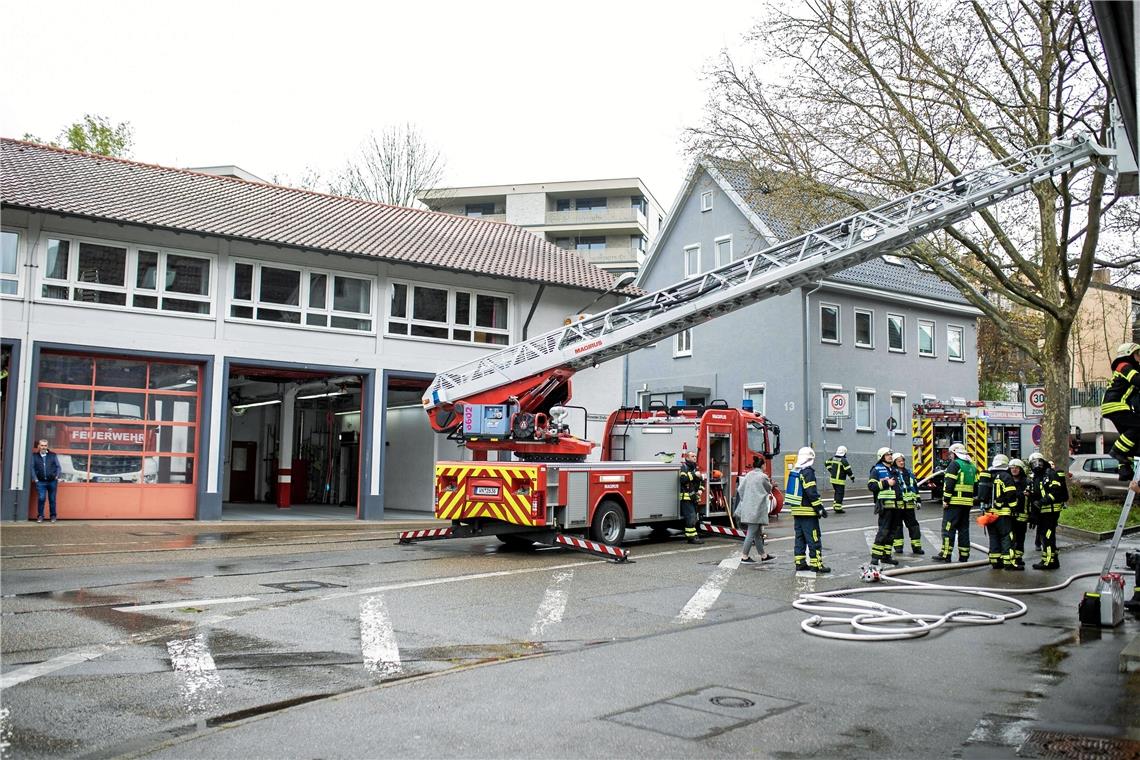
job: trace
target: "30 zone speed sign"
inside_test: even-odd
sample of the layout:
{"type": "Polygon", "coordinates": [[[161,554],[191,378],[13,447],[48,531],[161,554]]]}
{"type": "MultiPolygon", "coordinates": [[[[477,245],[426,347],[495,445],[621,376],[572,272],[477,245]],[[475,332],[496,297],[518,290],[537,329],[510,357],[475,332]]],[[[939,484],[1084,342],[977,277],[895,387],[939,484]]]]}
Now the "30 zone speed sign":
{"type": "Polygon", "coordinates": [[[832,417],[849,417],[849,393],[836,392],[827,394],[827,416],[832,417]]]}

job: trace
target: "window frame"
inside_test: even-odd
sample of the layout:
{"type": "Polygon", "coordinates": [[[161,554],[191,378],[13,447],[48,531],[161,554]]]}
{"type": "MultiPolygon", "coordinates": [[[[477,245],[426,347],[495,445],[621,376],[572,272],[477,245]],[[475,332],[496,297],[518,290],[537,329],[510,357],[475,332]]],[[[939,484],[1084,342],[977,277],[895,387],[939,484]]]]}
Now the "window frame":
{"type": "Polygon", "coordinates": [[[875,318],[875,313],[873,309],[855,307],[853,310],[854,319],[853,330],[853,340],[856,348],[867,349],[875,349],[875,336],[874,332],[875,318]],[[869,338],[869,342],[863,344],[859,340],[859,335],[858,322],[861,315],[867,316],[869,320],[868,328],[869,338]]]}
{"type": "Polygon", "coordinates": [[[856,432],[867,432],[874,433],[876,421],[876,390],[869,388],[857,387],[855,390],[855,413],[854,417],[856,432]],[[868,415],[869,419],[867,425],[861,425],[859,419],[859,414],[860,396],[868,396],[868,415]]]}
{"type": "Polygon", "coordinates": [[[608,198],[604,196],[592,196],[588,197],[574,198],[574,211],[595,211],[608,210],[608,198]],[[588,201],[590,205],[583,207],[581,204],[588,201]],[[598,201],[601,205],[596,205],[598,201]]]}
{"type": "Polygon", "coordinates": [[[707,212],[713,210],[713,190],[702,191],[700,198],[701,212],[707,212]]]}
{"type": "Polygon", "coordinates": [[[888,351],[896,353],[906,353],[905,328],[906,320],[906,316],[902,314],[892,313],[887,313],[888,331],[888,351]],[[891,335],[890,330],[892,318],[899,320],[899,335],[902,343],[901,347],[896,348],[891,345],[891,335]]]}
{"type": "Polygon", "coordinates": [[[382,320],[382,336],[386,339],[410,340],[453,345],[499,348],[511,345],[514,341],[514,299],[509,293],[398,278],[389,278],[384,289],[384,308],[382,320]],[[447,291],[446,323],[413,318],[415,287],[447,291]],[[483,327],[476,324],[476,307],[478,296],[505,299],[506,328],[483,327]],[[393,317],[391,313],[393,289],[397,285],[406,286],[405,317],[393,317]],[[459,291],[469,296],[469,322],[460,324],[456,320],[456,295],[459,291]],[[425,327],[447,329],[449,337],[443,338],[411,334],[411,327],[416,324],[425,327]],[[476,331],[505,336],[505,343],[478,342],[473,339],[476,331]],[[407,324],[408,333],[390,332],[389,325],[393,322],[407,324]],[[453,337],[456,330],[471,332],[472,340],[464,340],[453,337]]]}
{"type": "Polygon", "coordinates": [[[693,339],[691,327],[678,333],[673,336],[673,358],[684,358],[693,356],[692,346],[693,339]]]}
{"type": "Polygon", "coordinates": [[[818,309],[819,329],[820,342],[834,345],[842,345],[841,313],[841,309],[838,304],[820,301],[818,309]],[[833,309],[835,313],[836,335],[835,339],[825,338],[823,330],[823,312],[825,308],[833,309]]]}
{"type": "Polygon", "coordinates": [[[759,390],[761,395],[761,403],[760,408],[756,408],[754,403],[753,412],[766,417],[766,403],[767,399],[766,388],[766,382],[755,382],[753,383],[745,383],[743,386],[743,398],[749,398],[750,391],[759,390]]]}
{"type": "Polygon", "coordinates": [[[22,299],[24,295],[23,287],[25,267],[25,263],[27,259],[27,230],[22,228],[7,226],[0,226],[0,231],[17,235],[15,266],[15,272],[11,274],[0,272],[0,280],[15,282],[15,290],[12,294],[0,292],[0,297],[18,299],[22,299]]]}
{"type": "Polygon", "coordinates": [[[826,415],[827,403],[826,395],[830,392],[841,392],[843,389],[842,385],[827,383],[820,383],[820,412],[821,428],[827,430],[842,430],[841,417],[831,417],[826,415]]]}
{"type": "Polygon", "coordinates": [[[916,329],[918,355],[923,358],[937,358],[937,344],[936,340],[937,332],[937,325],[936,320],[924,319],[916,319],[917,326],[916,329]],[[922,346],[922,330],[924,325],[928,325],[931,342],[931,352],[924,352],[922,346]]]}
{"type": "Polygon", "coordinates": [[[496,203],[492,201],[490,202],[485,202],[465,203],[464,208],[464,215],[468,217],[477,218],[496,214],[496,203]]]}
{"type": "Polygon", "coordinates": [[[895,416],[895,403],[899,402],[898,416],[896,418],[898,425],[894,434],[910,436],[911,431],[911,420],[908,412],[909,408],[907,402],[908,394],[902,391],[890,390],[890,416],[895,416]]]}
{"type": "Polygon", "coordinates": [[[946,354],[948,361],[963,363],[965,362],[965,331],[963,326],[948,323],[946,326],[946,354]],[[958,339],[958,356],[954,356],[951,352],[951,344],[950,337],[951,333],[957,331],[958,339]]]}
{"type": "Polygon", "coordinates": [[[369,275],[241,257],[231,257],[227,265],[225,316],[225,321],[253,325],[334,332],[352,335],[375,335],[377,323],[377,282],[375,277],[369,275]],[[298,306],[260,301],[261,270],[265,266],[276,269],[299,272],[298,306]],[[362,280],[369,286],[369,313],[335,310],[332,305],[334,296],[335,277],[362,280]],[[254,268],[251,283],[251,299],[239,299],[234,296],[234,283],[238,264],[250,265],[254,268]],[[310,307],[311,278],[313,274],[325,276],[326,289],[325,308],[310,307]],[[259,307],[277,311],[296,312],[299,316],[299,322],[279,322],[255,318],[259,307]],[[371,324],[368,329],[358,329],[330,326],[334,317],[368,320],[371,324]],[[326,325],[308,325],[307,318],[310,313],[324,315],[326,319],[326,325]],[[233,316],[234,306],[252,308],[254,317],[233,316]]]}
{"type": "Polygon", "coordinates": [[[734,261],[733,246],[733,237],[730,233],[729,235],[720,236],[714,239],[714,253],[715,267],[718,268],[734,261]],[[721,254],[721,244],[727,242],[727,258],[722,259],[721,254]]]}
{"type": "Polygon", "coordinates": [[[219,278],[218,258],[213,254],[158,245],[141,244],[110,239],[43,231],[38,239],[43,243],[35,247],[42,250],[42,262],[37,259],[36,274],[34,278],[33,300],[41,303],[208,320],[216,319],[219,278]],[[79,281],[79,249],[83,243],[124,249],[124,286],[79,281]],[[167,290],[165,266],[170,254],[205,261],[207,265],[206,273],[208,278],[206,295],[181,293],[167,290]],[[48,242],[52,240],[69,242],[69,250],[66,278],[47,278],[48,242]],[[141,288],[137,285],[140,252],[157,253],[156,289],[141,288]],[[92,302],[73,299],[76,288],[124,295],[124,304],[92,302]],[[161,309],[163,298],[204,303],[208,307],[206,313],[161,309]],[[68,289],[68,298],[56,298],[42,295],[45,287],[62,287],[68,289]],[[154,308],[133,305],[136,296],[158,298],[158,305],[154,308]]]}
{"type": "Polygon", "coordinates": [[[701,245],[698,243],[684,246],[683,251],[683,275],[686,279],[699,276],[701,273],[701,245]],[[695,271],[690,272],[690,255],[695,253],[695,271]]]}
{"type": "Polygon", "coordinates": [[[644,217],[647,216],[648,208],[647,198],[643,195],[634,195],[630,197],[631,206],[636,212],[638,214],[644,217]]]}

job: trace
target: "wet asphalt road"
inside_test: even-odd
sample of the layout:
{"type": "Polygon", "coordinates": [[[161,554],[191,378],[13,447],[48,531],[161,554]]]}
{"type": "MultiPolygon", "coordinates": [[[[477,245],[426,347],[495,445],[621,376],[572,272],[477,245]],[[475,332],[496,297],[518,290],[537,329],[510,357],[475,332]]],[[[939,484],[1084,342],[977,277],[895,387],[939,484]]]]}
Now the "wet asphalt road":
{"type": "MultiPolygon", "coordinates": [[[[709,757],[1030,757],[1050,730],[1055,742],[1140,740],[1140,673],[1118,673],[1118,652],[1140,632],[1135,617],[1116,629],[1079,629],[1075,605],[1090,579],[1055,593],[1027,596],[1028,614],[996,626],[948,625],[923,638],[895,642],[833,641],[806,635],[799,627],[808,616],[791,606],[800,593],[857,587],[873,529],[870,509],[855,509],[824,522],[828,578],[798,576],[791,571],[791,520],[769,526],[774,563],[738,566],[735,542],[711,540],[699,547],[637,531],[629,545],[635,562],[619,565],[558,549],[511,551],[491,537],[396,546],[392,525],[209,526],[194,524],[12,526],[3,532],[1,737],[5,757],[709,757]]],[[[1101,567],[1106,544],[1063,544],[1063,575],[994,573],[987,568],[942,567],[919,578],[935,582],[1027,589],[1101,567]]],[[[1009,613],[1010,604],[962,595],[874,593],[875,601],[932,615],[962,607],[1009,613]]],[[[937,523],[923,512],[928,554],[937,523]]],[[[905,566],[930,564],[907,555],[905,566]]]]}

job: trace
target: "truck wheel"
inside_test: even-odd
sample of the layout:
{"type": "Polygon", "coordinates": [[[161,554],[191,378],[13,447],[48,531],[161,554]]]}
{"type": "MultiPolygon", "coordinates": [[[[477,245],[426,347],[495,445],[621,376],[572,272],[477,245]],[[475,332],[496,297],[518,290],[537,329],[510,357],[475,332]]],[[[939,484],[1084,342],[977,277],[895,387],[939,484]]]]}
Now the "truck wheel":
{"type": "Polygon", "coordinates": [[[598,542],[613,546],[618,546],[623,542],[626,525],[626,518],[624,510],[620,505],[612,501],[603,501],[596,509],[591,528],[591,537],[598,542]]]}
{"type": "Polygon", "coordinates": [[[496,538],[508,548],[520,550],[532,548],[534,543],[531,539],[524,535],[518,534],[496,534],[496,538]]]}

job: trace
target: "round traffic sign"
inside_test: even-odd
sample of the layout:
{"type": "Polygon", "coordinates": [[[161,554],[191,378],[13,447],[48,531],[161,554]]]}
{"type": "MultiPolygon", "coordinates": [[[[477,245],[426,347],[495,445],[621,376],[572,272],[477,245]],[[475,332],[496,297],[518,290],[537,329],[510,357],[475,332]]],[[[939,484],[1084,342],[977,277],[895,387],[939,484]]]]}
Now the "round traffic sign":
{"type": "Polygon", "coordinates": [[[1033,388],[1028,395],[1028,401],[1031,408],[1035,410],[1043,410],[1045,405],[1046,396],[1044,388],[1033,388]]]}
{"type": "Polygon", "coordinates": [[[836,393],[829,396],[829,407],[831,412],[837,414],[843,413],[847,407],[847,396],[844,394],[836,393]]]}
{"type": "Polygon", "coordinates": [[[1034,425],[1031,432],[1031,438],[1034,446],[1039,446],[1041,442],[1042,438],[1042,425],[1034,425]]]}
{"type": "Polygon", "coordinates": [[[897,427],[897,420],[892,416],[886,420],[886,427],[888,431],[894,431],[897,427]]]}

